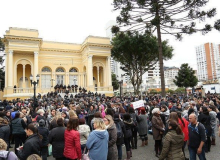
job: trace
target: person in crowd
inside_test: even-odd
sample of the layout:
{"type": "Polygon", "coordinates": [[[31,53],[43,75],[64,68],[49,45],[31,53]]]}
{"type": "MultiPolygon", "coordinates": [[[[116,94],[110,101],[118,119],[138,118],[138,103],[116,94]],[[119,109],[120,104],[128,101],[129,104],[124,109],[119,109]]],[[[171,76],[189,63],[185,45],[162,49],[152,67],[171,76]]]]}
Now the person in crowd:
{"type": "Polygon", "coordinates": [[[140,137],[142,141],[141,147],[144,147],[146,145],[147,147],[148,143],[148,134],[147,136],[148,132],[148,124],[147,126],[148,120],[148,114],[147,116],[145,108],[141,108],[140,114],[138,120],[138,132],[140,137]]]}
{"type": "Polygon", "coordinates": [[[89,136],[86,143],[86,146],[89,151],[89,156],[90,160],[107,160],[108,151],[108,147],[109,135],[106,129],[105,123],[104,123],[103,119],[99,118],[95,118],[94,121],[94,126],[95,130],[92,131],[89,136]]]}
{"type": "Polygon", "coordinates": [[[103,118],[104,121],[108,132],[109,134],[108,150],[108,153],[107,160],[114,160],[118,158],[117,148],[116,144],[117,138],[117,130],[112,117],[113,116],[107,115],[106,114],[105,118],[103,118]]]}
{"type": "Polygon", "coordinates": [[[132,129],[134,126],[133,120],[131,118],[130,114],[126,113],[123,116],[123,120],[125,127],[124,141],[126,149],[126,151],[127,159],[125,160],[130,160],[130,157],[132,157],[131,145],[132,133],[132,129]]]}
{"type": "Polygon", "coordinates": [[[2,119],[4,118],[0,117],[0,138],[4,140],[6,142],[7,146],[7,152],[9,150],[10,140],[10,130],[11,130],[9,125],[7,119],[2,119]]]}
{"type": "Polygon", "coordinates": [[[159,108],[154,108],[152,111],[153,116],[152,119],[152,126],[153,138],[155,141],[155,147],[156,157],[159,157],[160,152],[161,154],[162,148],[162,138],[165,130],[164,125],[162,121],[160,116],[160,112],[159,108]]]}
{"type": "Polygon", "coordinates": [[[216,119],[217,114],[216,111],[216,107],[212,105],[208,107],[209,114],[211,118],[210,123],[211,123],[212,131],[212,137],[211,135],[212,139],[211,145],[212,143],[212,145],[216,145],[215,139],[216,139],[215,133],[216,129],[216,124],[217,126],[216,119]]]}
{"type": "Polygon", "coordinates": [[[40,156],[36,154],[34,154],[30,155],[27,159],[28,160],[42,160],[40,156]]]}
{"type": "Polygon", "coordinates": [[[8,122],[10,124],[12,120],[11,113],[9,110],[4,112],[6,113],[5,114],[4,119],[6,119],[8,122]]]}
{"type": "Polygon", "coordinates": [[[27,126],[28,125],[33,122],[32,121],[30,114],[29,116],[30,110],[31,109],[24,107],[21,109],[21,111],[23,114],[25,118],[27,126]]]}
{"type": "Polygon", "coordinates": [[[80,138],[80,134],[77,130],[79,125],[79,121],[78,118],[70,118],[68,124],[67,123],[67,128],[64,135],[65,142],[64,151],[64,156],[65,156],[67,160],[81,159],[82,156],[81,151],[80,138]]]}
{"type": "Polygon", "coordinates": [[[50,125],[50,124],[52,120],[56,115],[56,109],[51,109],[51,111],[49,110],[50,113],[47,118],[48,125],[50,125]]]}
{"type": "Polygon", "coordinates": [[[133,107],[130,107],[129,106],[128,111],[133,121],[134,125],[134,127],[132,127],[132,140],[131,138],[132,149],[137,149],[137,139],[138,125],[139,118],[137,114],[136,115],[133,107]]]}
{"type": "Polygon", "coordinates": [[[53,130],[52,129],[57,127],[58,125],[57,124],[57,120],[60,118],[62,118],[62,116],[60,112],[58,111],[57,110],[55,117],[51,120],[49,128],[49,130],[53,130]]]}
{"type": "Polygon", "coordinates": [[[184,143],[182,147],[183,155],[184,153],[185,160],[189,160],[190,159],[186,158],[185,151],[185,147],[189,138],[188,133],[189,135],[188,131],[188,127],[189,123],[184,117],[183,119],[181,112],[177,112],[178,118],[178,122],[182,130],[184,137],[184,143]]]}
{"type": "Polygon", "coordinates": [[[170,160],[185,160],[185,159],[184,155],[182,151],[182,147],[184,142],[184,136],[180,126],[175,120],[171,120],[168,122],[168,126],[169,130],[165,137],[164,138],[162,151],[160,157],[159,155],[159,160],[165,160],[163,159],[170,160]]]}
{"type": "Polygon", "coordinates": [[[94,115],[94,117],[91,121],[91,127],[93,131],[94,129],[94,125],[93,127],[94,123],[94,118],[103,118],[101,112],[96,112],[94,115]]]}
{"type": "Polygon", "coordinates": [[[25,132],[26,124],[22,118],[20,118],[20,112],[18,112],[15,114],[15,118],[14,118],[11,123],[12,129],[12,134],[14,138],[15,142],[15,152],[17,156],[17,148],[20,146],[22,146],[22,143],[23,145],[26,139],[26,134],[25,132]]]}
{"type": "Polygon", "coordinates": [[[0,137],[0,159],[13,160],[18,160],[18,159],[15,153],[11,151],[7,151],[7,147],[8,149],[6,142],[2,139],[0,137]]]}
{"type": "Polygon", "coordinates": [[[94,117],[94,115],[96,111],[94,108],[94,105],[91,105],[88,112],[88,125],[90,126],[90,130],[92,130],[91,122],[94,117]]]}
{"type": "Polygon", "coordinates": [[[90,127],[86,124],[85,123],[85,118],[80,118],[79,121],[79,130],[78,130],[80,134],[81,151],[83,153],[86,146],[86,144],[90,131],[90,127]]]}
{"type": "Polygon", "coordinates": [[[61,160],[65,159],[63,154],[64,148],[65,139],[64,141],[64,135],[66,128],[64,126],[64,122],[63,118],[58,118],[57,121],[57,127],[52,129],[49,134],[49,142],[52,146],[52,153],[53,157],[57,160],[61,160]]]}
{"type": "Polygon", "coordinates": [[[20,160],[26,160],[28,156],[33,155],[31,154],[35,154],[40,155],[40,148],[41,144],[42,136],[38,134],[38,129],[33,125],[35,124],[30,124],[27,126],[26,133],[26,134],[28,137],[23,146],[19,146],[21,147],[17,148],[18,150],[18,156],[20,160]]]}
{"type": "Polygon", "coordinates": [[[45,113],[43,109],[39,109],[37,112],[38,116],[37,114],[37,117],[35,117],[37,122],[39,123],[39,122],[42,118],[45,122],[46,120],[46,119],[44,115],[45,113]]]}
{"type": "Polygon", "coordinates": [[[47,160],[48,149],[49,139],[48,140],[49,131],[45,126],[45,122],[42,118],[39,122],[38,132],[43,138],[41,144],[41,152],[42,160],[47,160]]]}
{"type": "Polygon", "coordinates": [[[196,155],[198,155],[199,159],[202,160],[206,160],[204,146],[206,139],[206,133],[204,125],[201,123],[197,122],[197,118],[196,114],[193,113],[189,115],[189,121],[190,123],[188,127],[189,133],[188,149],[189,149],[190,160],[196,160],[196,155]]]}
{"type": "Polygon", "coordinates": [[[117,139],[116,143],[118,152],[118,160],[122,160],[122,146],[124,143],[125,127],[124,123],[121,121],[119,113],[115,113],[114,116],[114,122],[116,126],[117,130],[117,139]]]}

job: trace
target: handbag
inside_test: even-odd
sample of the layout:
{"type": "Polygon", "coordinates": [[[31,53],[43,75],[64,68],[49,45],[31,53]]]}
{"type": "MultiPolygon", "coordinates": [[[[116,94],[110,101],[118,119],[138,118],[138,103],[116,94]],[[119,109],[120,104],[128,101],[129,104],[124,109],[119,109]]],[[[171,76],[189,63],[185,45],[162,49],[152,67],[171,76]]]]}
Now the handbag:
{"type": "Polygon", "coordinates": [[[86,148],[85,146],[82,156],[82,160],[90,160],[89,155],[89,151],[86,153],[85,154],[86,150],[86,148]]]}

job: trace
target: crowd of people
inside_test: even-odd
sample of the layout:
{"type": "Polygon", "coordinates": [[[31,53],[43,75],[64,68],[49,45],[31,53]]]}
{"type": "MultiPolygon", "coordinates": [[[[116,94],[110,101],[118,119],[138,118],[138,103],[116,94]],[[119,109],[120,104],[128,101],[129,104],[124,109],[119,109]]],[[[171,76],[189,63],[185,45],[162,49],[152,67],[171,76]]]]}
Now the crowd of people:
{"type": "Polygon", "coordinates": [[[153,134],[155,155],[160,160],[188,160],[186,159],[195,160],[197,155],[200,160],[206,160],[205,154],[211,151],[211,146],[216,144],[216,138],[217,122],[220,117],[220,96],[216,94],[208,94],[204,97],[197,95],[186,96],[182,95],[169,95],[163,98],[161,95],[151,95],[143,97],[144,105],[138,108],[132,104],[142,98],[137,96],[126,97],[108,97],[104,95],[83,93],[75,96],[67,96],[63,98],[57,93],[52,92],[42,96],[38,96],[36,105],[32,99],[5,101],[0,103],[0,159],[3,158],[13,160],[28,160],[37,159],[47,160],[48,155],[52,155],[56,160],[79,160],[83,159],[98,160],[121,160],[123,151],[122,147],[125,146],[126,154],[126,160],[132,159],[132,151],[140,147],[148,146],[148,138],[149,134],[153,134]],[[188,148],[190,158],[186,157],[186,145],[188,148]],[[14,152],[8,150],[14,146],[14,152]],[[138,147],[138,139],[142,141],[138,147]]]}

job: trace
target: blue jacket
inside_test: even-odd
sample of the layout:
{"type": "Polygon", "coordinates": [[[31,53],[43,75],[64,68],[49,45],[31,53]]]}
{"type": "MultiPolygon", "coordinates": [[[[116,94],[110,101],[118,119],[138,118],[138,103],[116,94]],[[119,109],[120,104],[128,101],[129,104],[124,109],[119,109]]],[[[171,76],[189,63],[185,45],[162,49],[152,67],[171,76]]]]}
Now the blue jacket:
{"type": "Polygon", "coordinates": [[[108,149],[108,145],[109,135],[107,131],[105,130],[93,130],[90,134],[87,140],[86,147],[88,148],[89,152],[89,156],[90,160],[107,160],[108,149]]]}

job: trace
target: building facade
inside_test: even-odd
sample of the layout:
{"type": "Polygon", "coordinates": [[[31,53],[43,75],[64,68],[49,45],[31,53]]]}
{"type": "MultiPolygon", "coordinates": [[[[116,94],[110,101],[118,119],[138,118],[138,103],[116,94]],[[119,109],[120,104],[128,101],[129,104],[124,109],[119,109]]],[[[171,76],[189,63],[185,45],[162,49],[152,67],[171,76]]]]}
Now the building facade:
{"type": "Polygon", "coordinates": [[[179,71],[179,68],[175,67],[166,67],[164,70],[164,74],[165,78],[174,79],[175,79],[175,76],[177,76],[179,71]]]}
{"type": "Polygon", "coordinates": [[[110,60],[111,48],[110,39],[101,37],[88,36],[82,44],[77,44],[57,42],[45,41],[41,38],[39,38],[39,34],[37,30],[16,28],[10,28],[6,33],[4,37],[5,49],[5,81],[4,98],[11,99],[19,97],[24,98],[33,96],[33,87],[30,82],[30,76],[33,75],[35,81],[38,74],[40,77],[39,83],[37,87],[37,93],[43,94],[54,90],[54,86],[57,84],[68,85],[77,85],[85,88],[89,91],[96,91],[108,95],[112,95],[113,91],[111,77],[111,71],[110,60]]]}
{"type": "Polygon", "coordinates": [[[208,43],[201,45],[197,47],[196,48],[197,64],[198,72],[197,70],[198,79],[201,81],[213,80],[218,78],[219,77],[219,73],[218,69],[220,65],[220,45],[218,45],[212,43],[208,43]]]}

